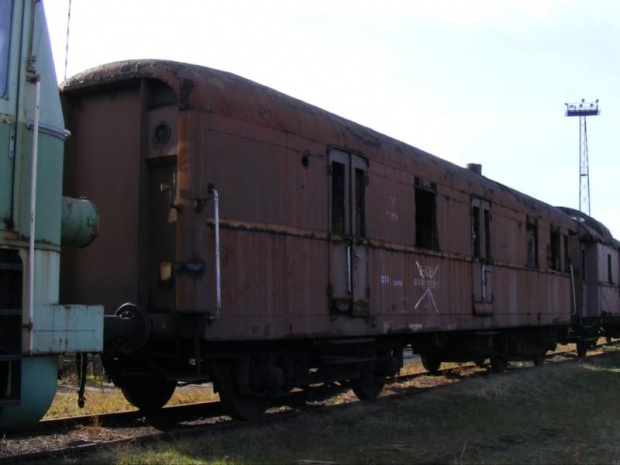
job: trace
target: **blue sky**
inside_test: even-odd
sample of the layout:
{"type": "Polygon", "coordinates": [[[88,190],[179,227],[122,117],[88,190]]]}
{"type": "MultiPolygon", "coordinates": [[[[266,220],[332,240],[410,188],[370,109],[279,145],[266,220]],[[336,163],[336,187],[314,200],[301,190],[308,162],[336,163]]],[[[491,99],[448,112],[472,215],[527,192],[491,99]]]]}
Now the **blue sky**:
{"type": "MultiPolygon", "coordinates": [[[[620,132],[616,130],[620,108],[620,3],[609,0],[399,0],[369,1],[317,0],[309,1],[194,0],[164,1],[114,0],[73,0],[67,76],[99,64],[131,58],[161,58],[195,63],[233,72],[308,102],[464,166],[469,162],[482,163],[484,175],[549,203],[579,208],[579,138],[578,119],[564,117],[565,103],[600,99],[601,115],[588,119],[588,129],[592,215],[607,225],[620,239],[620,132]]],[[[63,80],[68,0],[45,0],[59,80],[63,80]]]]}

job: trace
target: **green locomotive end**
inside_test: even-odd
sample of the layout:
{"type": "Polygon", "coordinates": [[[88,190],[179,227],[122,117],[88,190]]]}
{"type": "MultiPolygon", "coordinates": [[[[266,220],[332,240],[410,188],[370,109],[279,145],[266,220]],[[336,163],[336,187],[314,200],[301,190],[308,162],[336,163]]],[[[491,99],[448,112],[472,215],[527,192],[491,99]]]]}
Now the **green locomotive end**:
{"type": "Polygon", "coordinates": [[[62,188],[64,143],[68,133],[65,129],[45,17],[42,3],[29,0],[0,0],[0,428],[22,427],[38,421],[49,408],[56,391],[58,354],[70,352],[101,352],[103,344],[103,307],[95,305],[59,305],[59,280],[61,245],[86,245],[96,236],[98,219],[96,209],[89,201],[62,198],[62,188]]]}

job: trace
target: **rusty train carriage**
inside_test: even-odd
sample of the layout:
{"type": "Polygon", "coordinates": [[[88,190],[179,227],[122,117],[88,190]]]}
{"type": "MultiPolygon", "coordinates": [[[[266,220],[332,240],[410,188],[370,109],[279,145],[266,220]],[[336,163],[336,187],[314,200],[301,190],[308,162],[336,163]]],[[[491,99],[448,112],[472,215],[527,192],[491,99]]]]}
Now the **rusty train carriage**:
{"type": "Polygon", "coordinates": [[[233,415],[248,418],[262,412],[270,398],[314,382],[349,381],[362,399],[377,395],[385,377],[396,373],[402,363],[402,347],[410,344],[431,370],[444,360],[492,360],[499,370],[509,359],[526,358],[539,362],[573,322],[582,305],[574,300],[568,251],[578,247],[578,224],[567,214],[483,177],[474,166],[469,171],[327,112],[234,75],[202,67],[163,61],[133,61],[102,66],[74,77],[62,88],[67,123],[71,132],[65,185],[66,193],[85,195],[98,206],[101,218],[100,239],[88,249],[65,252],[62,293],[73,300],[104,304],[108,314],[131,301],[106,322],[106,332],[116,337],[106,345],[107,370],[133,403],[147,409],[165,404],[177,381],[198,382],[213,379],[233,415]],[[218,306],[218,279],[221,283],[221,310],[218,306]],[[145,386],[160,386],[147,395],[145,386]],[[217,194],[219,222],[214,218],[217,194]]]}
{"type": "Polygon", "coordinates": [[[614,239],[608,229],[598,221],[578,211],[563,207],[560,209],[571,216],[578,225],[578,241],[572,241],[569,251],[571,261],[580,265],[574,269],[574,280],[576,284],[574,290],[574,325],[581,334],[580,338],[576,341],[580,355],[584,355],[593,338],[601,334],[609,338],[620,336],[620,242],[614,239]]]}

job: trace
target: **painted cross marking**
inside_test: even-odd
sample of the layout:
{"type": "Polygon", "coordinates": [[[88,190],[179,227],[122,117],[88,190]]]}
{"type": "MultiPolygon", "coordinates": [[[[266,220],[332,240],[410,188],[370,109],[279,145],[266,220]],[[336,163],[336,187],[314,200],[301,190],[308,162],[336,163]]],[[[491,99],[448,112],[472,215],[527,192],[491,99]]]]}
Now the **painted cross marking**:
{"type": "Polygon", "coordinates": [[[435,280],[435,276],[439,270],[439,266],[432,267],[430,266],[423,267],[417,260],[416,263],[421,279],[414,280],[414,285],[421,287],[427,286],[425,290],[414,306],[414,309],[417,309],[426,297],[431,302],[437,314],[439,314],[439,310],[431,290],[436,287],[438,283],[435,280]]]}

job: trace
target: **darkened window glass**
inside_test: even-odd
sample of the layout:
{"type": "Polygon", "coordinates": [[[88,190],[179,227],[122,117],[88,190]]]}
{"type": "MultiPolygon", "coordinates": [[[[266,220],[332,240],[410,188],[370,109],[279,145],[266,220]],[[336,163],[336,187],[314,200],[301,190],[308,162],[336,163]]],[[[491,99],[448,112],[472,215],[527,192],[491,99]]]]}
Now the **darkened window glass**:
{"type": "Polygon", "coordinates": [[[612,259],[611,255],[608,255],[607,257],[608,271],[608,282],[611,284],[613,284],[612,265],[612,259]]]}
{"type": "Polygon", "coordinates": [[[438,249],[436,213],[436,193],[424,189],[416,188],[415,192],[416,222],[416,246],[429,249],[438,249]]]}
{"type": "Polygon", "coordinates": [[[561,253],[560,234],[551,230],[550,241],[549,269],[557,271],[561,271],[561,253]]]}
{"type": "Polygon", "coordinates": [[[12,7],[13,0],[0,0],[0,97],[6,97],[8,89],[9,61],[11,27],[12,7]]]}
{"type": "Polygon", "coordinates": [[[474,257],[481,258],[481,245],[480,222],[480,208],[476,206],[473,209],[473,232],[472,230],[473,238],[473,247],[474,257]]]}
{"type": "Polygon", "coordinates": [[[332,171],[331,175],[332,181],[332,232],[336,234],[343,235],[345,231],[345,165],[337,162],[332,162],[332,171]]]}
{"type": "Polygon", "coordinates": [[[365,201],[366,179],[366,175],[364,170],[357,168],[355,170],[355,232],[357,237],[365,237],[365,201]]]}
{"type": "Polygon", "coordinates": [[[472,250],[475,259],[490,260],[491,258],[490,220],[491,222],[490,207],[490,202],[476,198],[472,198],[472,250]]]}
{"type": "Polygon", "coordinates": [[[532,224],[528,224],[526,232],[527,234],[527,266],[535,268],[539,267],[538,266],[538,257],[537,250],[538,252],[537,233],[537,227],[532,224]]]}
{"type": "Polygon", "coordinates": [[[487,208],[484,211],[484,235],[485,255],[487,259],[491,259],[491,255],[490,232],[490,212],[487,208]]]}

